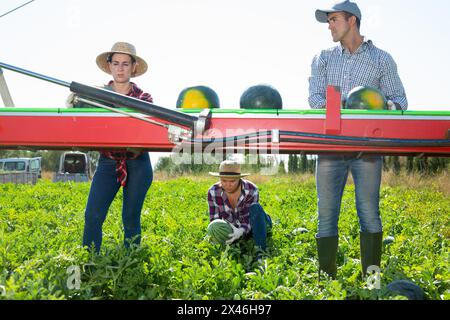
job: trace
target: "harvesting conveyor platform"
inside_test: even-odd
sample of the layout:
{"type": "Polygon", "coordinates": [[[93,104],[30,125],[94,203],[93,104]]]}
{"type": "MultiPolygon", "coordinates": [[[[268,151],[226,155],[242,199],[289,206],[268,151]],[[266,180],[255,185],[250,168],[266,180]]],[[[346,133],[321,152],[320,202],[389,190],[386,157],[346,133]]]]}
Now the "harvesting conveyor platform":
{"type": "MultiPolygon", "coordinates": [[[[0,149],[68,149],[91,150],[114,149],[138,149],[163,152],[179,151],[200,153],[235,152],[256,152],[260,154],[282,154],[305,153],[309,154],[355,152],[399,155],[450,156],[450,111],[399,111],[341,110],[339,90],[330,86],[327,91],[327,108],[322,110],[212,109],[197,110],[193,109],[169,109],[105,90],[76,83],[68,83],[51,78],[43,79],[68,87],[75,94],[74,98],[95,108],[0,108],[0,149]]],[[[46,77],[28,71],[0,63],[2,67],[40,78],[46,77]]]]}

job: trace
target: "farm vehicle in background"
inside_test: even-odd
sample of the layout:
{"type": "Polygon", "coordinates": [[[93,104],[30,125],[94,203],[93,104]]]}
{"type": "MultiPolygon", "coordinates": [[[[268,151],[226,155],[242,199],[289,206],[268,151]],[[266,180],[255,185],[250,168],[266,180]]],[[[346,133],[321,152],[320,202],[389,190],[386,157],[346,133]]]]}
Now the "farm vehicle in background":
{"type": "Polygon", "coordinates": [[[28,183],[35,184],[40,177],[41,179],[41,163],[42,157],[27,158],[23,157],[18,157],[14,158],[10,158],[0,159],[0,183],[28,183]]]}
{"type": "Polygon", "coordinates": [[[65,152],[61,155],[58,169],[53,178],[53,182],[63,182],[67,181],[82,182],[87,182],[91,179],[90,160],[88,154],[81,152],[75,151],[77,152],[65,152]]]}

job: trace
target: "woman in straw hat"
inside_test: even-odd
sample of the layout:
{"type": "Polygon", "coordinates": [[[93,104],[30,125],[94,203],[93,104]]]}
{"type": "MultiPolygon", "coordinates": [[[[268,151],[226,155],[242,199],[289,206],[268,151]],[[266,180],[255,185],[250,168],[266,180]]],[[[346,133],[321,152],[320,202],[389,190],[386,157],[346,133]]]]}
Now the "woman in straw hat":
{"type": "Polygon", "coordinates": [[[250,174],[245,173],[241,173],[241,167],[239,163],[229,160],[224,160],[219,167],[219,172],[210,172],[209,174],[220,178],[220,181],[209,188],[208,193],[208,198],[210,221],[221,219],[227,221],[233,229],[226,243],[230,244],[239,239],[244,235],[252,236],[257,247],[266,251],[266,244],[267,232],[272,228],[272,222],[269,215],[265,213],[262,207],[259,203],[259,195],[257,186],[253,183],[242,178],[250,174]]]}
{"type": "MultiPolygon", "coordinates": [[[[141,226],[140,219],[141,211],[146,194],[153,180],[153,172],[148,152],[133,152],[125,150],[101,151],[98,166],[92,181],[85,213],[85,222],[83,240],[83,246],[95,246],[95,252],[99,253],[102,240],[102,226],[104,222],[109,208],[121,186],[123,187],[123,200],[122,217],[124,229],[124,243],[126,247],[140,243],[141,226]]],[[[153,103],[151,95],[142,91],[135,83],[131,82],[130,78],[139,76],[145,73],[148,68],[147,64],[141,57],[137,56],[135,47],[129,43],[118,42],[113,45],[112,49],[99,55],[96,60],[98,67],[103,71],[111,75],[113,79],[104,88],[125,95],[153,103]]]]}

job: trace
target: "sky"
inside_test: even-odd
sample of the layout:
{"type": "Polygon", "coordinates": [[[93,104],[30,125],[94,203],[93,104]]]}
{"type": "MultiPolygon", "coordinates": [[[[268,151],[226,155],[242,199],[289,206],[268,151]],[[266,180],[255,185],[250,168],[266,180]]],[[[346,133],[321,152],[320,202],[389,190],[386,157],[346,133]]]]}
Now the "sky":
{"type": "MultiPolygon", "coordinates": [[[[137,0],[122,1],[112,0],[36,0],[20,9],[0,18],[0,62],[26,69],[68,82],[74,81],[89,85],[106,84],[111,77],[97,68],[95,58],[102,52],[109,51],[115,42],[124,41],[135,44],[138,55],[144,58],[149,65],[148,73],[133,79],[140,87],[153,96],[156,105],[174,109],[179,94],[186,86],[205,85],[215,90],[220,98],[221,108],[239,108],[239,97],[248,87],[259,84],[268,84],[276,88],[282,96],[284,109],[308,109],[308,81],[313,57],[323,49],[335,46],[326,24],[317,23],[314,15],[315,9],[329,7],[333,0],[137,0]]],[[[408,97],[410,110],[450,110],[450,19],[446,18],[450,9],[450,0],[359,0],[362,13],[361,33],[373,41],[376,46],[387,51],[394,57],[408,97]]],[[[19,107],[64,107],[70,89],[9,71],[3,70],[15,105],[19,107]]],[[[0,0],[0,15],[28,1],[24,0],[0,0]]]]}
{"type": "MultiPolygon", "coordinates": [[[[318,23],[314,16],[315,9],[326,7],[334,1],[272,0],[145,0],[140,1],[90,0],[37,0],[0,19],[0,61],[68,82],[74,81],[92,85],[105,84],[110,78],[96,66],[95,59],[98,54],[110,50],[115,41],[125,41],[135,44],[138,54],[149,63],[149,72],[133,80],[153,96],[155,104],[174,109],[179,92],[188,86],[207,85],[218,93],[222,108],[239,108],[240,95],[250,86],[263,83],[272,85],[281,93],[284,109],[308,109],[308,77],[313,56],[325,48],[334,46],[327,25],[318,23]]],[[[359,5],[363,13],[361,33],[373,40],[374,44],[391,53],[396,61],[408,97],[411,110],[450,110],[449,74],[450,68],[450,19],[445,18],[450,9],[450,2],[443,0],[417,1],[391,0],[359,0],[359,5]]],[[[16,106],[25,107],[63,107],[70,89],[5,70],[4,74],[16,106]]],[[[0,0],[0,15],[28,1],[26,0],[0,0]]]]}

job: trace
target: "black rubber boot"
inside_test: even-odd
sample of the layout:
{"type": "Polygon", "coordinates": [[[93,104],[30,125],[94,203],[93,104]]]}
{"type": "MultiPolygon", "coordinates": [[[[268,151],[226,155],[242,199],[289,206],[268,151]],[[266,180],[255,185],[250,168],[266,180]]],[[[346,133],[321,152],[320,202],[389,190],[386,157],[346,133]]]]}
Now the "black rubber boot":
{"type": "Polygon", "coordinates": [[[336,279],[337,268],[336,261],[338,245],[338,236],[333,236],[331,237],[324,237],[320,238],[316,237],[317,247],[318,251],[319,265],[319,282],[320,278],[321,270],[328,274],[331,278],[336,279]]]}
{"type": "Polygon", "coordinates": [[[374,233],[360,232],[360,252],[361,256],[362,274],[364,279],[367,273],[367,268],[373,265],[380,267],[381,262],[382,244],[382,238],[383,234],[382,232],[374,233]]]}

